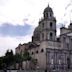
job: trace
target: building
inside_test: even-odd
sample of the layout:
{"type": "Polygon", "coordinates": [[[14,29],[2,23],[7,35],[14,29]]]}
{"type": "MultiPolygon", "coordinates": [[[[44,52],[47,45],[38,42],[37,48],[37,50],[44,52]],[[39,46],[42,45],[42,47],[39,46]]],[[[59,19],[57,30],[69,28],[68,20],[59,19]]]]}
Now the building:
{"type": "Polygon", "coordinates": [[[37,65],[36,63],[35,68],[46,69],[49,71],[47,72],[55,71],[55,70],[59,72],[65,72],[63,71],[67,72],[72,69],[72,24],[71,22],[68,28],[62,27],[60,29],[60,35],[58,38],[56,35],[56,18],[54,17],[52,8],[48,6],[44,9],[43,14],[43,18],[39,21],[39,25],[35,28],[32,38],[32,41],[26,44],[21,45],[21,43],[16,49],[16,53],[23,53],[26,48],[32,57],[33,58],[37,61],[37,65]]]}

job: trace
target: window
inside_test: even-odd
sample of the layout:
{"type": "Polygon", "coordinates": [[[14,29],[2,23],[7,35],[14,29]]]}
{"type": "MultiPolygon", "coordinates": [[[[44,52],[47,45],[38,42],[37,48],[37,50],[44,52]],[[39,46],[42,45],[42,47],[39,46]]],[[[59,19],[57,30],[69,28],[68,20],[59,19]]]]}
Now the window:
{"type": "Polygon", "coordinates": [[[61,60],[59,58],[59,64],[61,64],[61,60]]]}
{"type": "Polygon", "coordinates": [[[50,38],[52,41],[53,36],[52,31],[50,34],[50,38]]]}
{"type": "Polygon", "coordinates": [[[42,50],[41,48],[41,52],[44,52],[43,48],[42,50]]]}
{"type": "Polygon", "coordinates": [[[45,19],[45,15],[44,13],[44,17],[45,19]]]}
{"type": "Polygon", "coordinates": [[[67,68],[70,69],[70,58],[67,58],[67,68]]]}
{"type": "Polygon", "coordinates": [[[48,13],[46,13],[47,18],[48,17],[48,13]]]}
{"type": "Polygon", "coordinates": [[[35,52],[38,53],[38,50],[35,52]]]}
{"type": "Polygon", "coordinates": [[[50,27],[51,29],[53,25],[51,21],[50,23],[50,27]]]}
{"type": "Polygon", "coordinates": [[[42,28],[44,28],[44,23],[42,23],[42,28]]]}
{"type": "Polygon", "coordinates": [[[52,36],[52,33],[50,33],[50,36],[52,36]]]}
{"type": "Polygon", "coordinates": [[[67,47],[68,49],[69,47],[69,43],[66,43],[67,47]]]}
{"type": "Polygon", "coordinates": [[[51,59],[51,64],[53,64],[53,59],[51,59]]]}
{"type": "Polygon", "coordinates": [[[32,51],[32,56],[34,54],[32,51]]]}
{"type": "Polygon", "coordinates": [[[50,12],[50,16],[51,18],[51,14],[50,12]]]}

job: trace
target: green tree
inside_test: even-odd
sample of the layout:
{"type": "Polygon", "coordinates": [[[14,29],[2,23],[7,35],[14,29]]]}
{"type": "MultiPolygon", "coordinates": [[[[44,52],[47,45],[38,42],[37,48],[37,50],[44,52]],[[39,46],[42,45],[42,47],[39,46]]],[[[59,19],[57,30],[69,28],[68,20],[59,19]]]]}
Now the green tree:
{"type": "Polygon", "coordinates": [[[28,51],[26,50],[25,50],[22,57],[24,59],[22,60],[26,62],[26,69],[27,67],[27,61],[30,61],[31,59],[31,57],[28,51]]]}
{"type": "Polygon", "coordinates": [[[23,56],[23,60],[25,61],[29,60],[27,61],[31,60],[31,57],[28,51],[26,50],[25,49],[23,56]]]}
{"type": "Polygon", "coordinates": [[[15,64],[18,63],[19,64],[19,68],[22,68],[22,63],[23,59],[21,54],[15,54],[14,58],[15,62],[15,64]]]}
{"type": "Polygon", "coordinates": [[[11,50],[10,52],[8,49],[4,57],[3,62],[6,66],[7,67],[8,67],[14,64],[15,63],[13,51],[11,50]]]}
{"type": "Polygon", "coordinates": [[[16,63],[20,63],[22,60],[22,56],[20,54],[16,54],[15,57],[15,61],[16,63]]]}
{"type": "Polygon", "coordinates": [[[3,59],[5,57],[1,56],[3,57],[0,57],[0,69],[3,69],[5,65],[4,66],[3,59]]]}

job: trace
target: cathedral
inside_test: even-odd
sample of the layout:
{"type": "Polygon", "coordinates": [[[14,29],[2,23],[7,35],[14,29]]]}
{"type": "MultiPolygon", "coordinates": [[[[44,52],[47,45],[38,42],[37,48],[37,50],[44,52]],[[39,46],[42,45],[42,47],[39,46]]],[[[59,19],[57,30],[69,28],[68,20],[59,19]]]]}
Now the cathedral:
{"type": "MultiPolygon", "coordinates": [[[[35,29],[33,33],[32,40],[33,41],[26,43],[17,45],[19,46],[17,48],[16,46],[15,52],[19,54],[24,52],[25,49],[27,49],[32,58],[36,60],[38,62],[35,64],[35,68],[44,69],[45,69],[49,72],[68,72],[69,69],[71,72],[72,66],[72,23],[69,24],[68,28],[64,27],[61,27],[60,29],[60,33],[59,37],[57,37],[56,32],[56,18],[54,17],[52,8],[48,5],[44,10],[43,13],[43,18],[41,18],[41,19],[38,23],[38,25],[35,29]]],[[[32,68],[32,64],[29,65],[29,66],[31,65],[32,68]]]]}

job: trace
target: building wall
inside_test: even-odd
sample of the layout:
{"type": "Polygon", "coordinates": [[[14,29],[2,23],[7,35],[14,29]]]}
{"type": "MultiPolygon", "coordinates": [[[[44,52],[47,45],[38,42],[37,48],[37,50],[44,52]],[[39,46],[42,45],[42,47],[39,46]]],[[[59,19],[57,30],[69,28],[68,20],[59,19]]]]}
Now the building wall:
{"type": "Polygon", "coordinates": [[[15,52],[21,54],[19,53],[23,54],[26,48],[27,50],[28,48],[28,44],[19,44],[17,48],[16,47],[15,52]]]}
{"type": "Polygon", "coordinates": [[[46,60],[45,49],[44,48],[36,47],[38,48],[33,48],[30,50],[29,51],[29,52],[31,55],[33,59],[37,59],[37,62],[36,67],[43,69],[47,68],[46,67],[46,60]],[[43,52],[41,51],[43,48],[43,52]]]}
{"type": "Polygon", "coordinates": [[[47,55],[46,53],[47,57],[47,69],[52,70],[54,66],[56,70],[57,68],[57,70],[60,69],[60,70],[63,69],[68,69],[68,62],[67,58],[71,59],[69,60],[70,64],[70,69],[72,66],[71,65],[72,61],[71,58],[72,54],[71,53],[70,55],[68,50],[64,50],[60,49],[62,50],[56,49],[55,50],[47,48],[46,52],[47,50],[47,55]]]}
{"type": "Polygon", "coordinates": [[[26,44],[20,45],[16,48],[16,53],[20,53],[19,54],[23,52],[24,52],[25,49],[27,49],[30,54],[32,58],[37,60],[37,64],[35,66],[36,68],[47,69],[45,68],[52,69],[54,65],[55,64],[56,69],[58,66],[59,70],[61,66],[62,69],[62,67],[67,68],[67,58],[70,58],[70,63],[71,61],[70,67],[72,63],[72,36],[70,36],[67,35],[70,31],[71,33],[71,29],[70,25],[69,28],[66,28],[64,27],[60,29],[60,34],[59,41],[57,41],[56,30],[56,20],[54,16],[53,15],[52,9],[48,6],[49,7],[45,8],[44,13],[45,17],[44,15],[43,19],[40,20],[39,23],[38,27],[35,29],[32,38],[33,36],[32,41],[32,42],[26,44]],[[50,24],[52,21],[52,26],[50,26],[50,24]],[[49,34],[52,33],[51,35],[49,34]],[[51,14],[50,12],[51,10],[51,14]],[[52,35],[52,39],[51,37],[52,35]],[[46,16],[47,15],[49,16],[46,16]]]}

